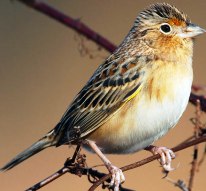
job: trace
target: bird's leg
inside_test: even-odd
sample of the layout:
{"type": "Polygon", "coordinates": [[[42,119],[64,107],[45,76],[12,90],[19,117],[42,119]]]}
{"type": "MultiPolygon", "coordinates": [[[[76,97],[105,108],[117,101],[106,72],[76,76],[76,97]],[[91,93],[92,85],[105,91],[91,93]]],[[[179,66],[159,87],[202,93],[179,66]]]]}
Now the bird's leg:
{"type": "Polygon", "coordinates": [[[94,152],[98,155],[105,165],[110,173],[112,174],[110,185],[113,186],[114,184],[114,190],[117,191],[119,190],[119,185],[125,181],[125,178],[123,173],[122,170],[117,167],[113,165],[112,164],[107,158],[101,151],[95,143],[95,142],[87,140],[86,142],[87,142],[94,152]]]}
{"type": "Polygon", "coordinates": [[[175,156],[175,155],[173,151],[165,147],[159,147],[151,145],[145,148],[145,150],[147,150],[151,152],[155,155],[156,154],[160,154],[161,158],[160,159],[160,163],[164,169],[164,170],[168,172],[173,170],[175,169],[171,167],[171,162],[173,158],[174,160],[175,156]]]}

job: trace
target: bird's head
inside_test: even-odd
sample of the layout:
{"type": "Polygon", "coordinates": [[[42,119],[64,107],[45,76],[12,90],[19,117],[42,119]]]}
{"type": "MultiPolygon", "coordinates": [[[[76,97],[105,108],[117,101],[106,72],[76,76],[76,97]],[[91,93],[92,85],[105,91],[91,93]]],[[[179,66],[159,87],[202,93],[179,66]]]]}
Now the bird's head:
{"type": "Polygon", "coordinates": [[[134,26],[130,32],[136,37],[139,39],[144,39],[148,46],[154,49],[159,49],[159,50],[168,48],[169,51],[172,48],[184,47],[192,50],[192,39],[196,36],[206,32],[205,30],[194,24],[193,25],[187,15],[180,11],[175,7],[166,3],[158,3],[151,6],[140,13],[135,21],[134,26]]]}

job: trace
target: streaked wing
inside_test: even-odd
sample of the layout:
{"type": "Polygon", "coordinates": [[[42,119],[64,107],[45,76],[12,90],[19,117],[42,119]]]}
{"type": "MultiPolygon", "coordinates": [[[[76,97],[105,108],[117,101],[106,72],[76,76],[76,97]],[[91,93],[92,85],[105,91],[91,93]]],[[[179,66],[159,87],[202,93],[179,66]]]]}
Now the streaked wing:
{"type": "Polygon", "coordinates": [[[81,90],[65,113],[61,120],[57,130],[61,137],[59,144],[63,144],[77,140],[77,131],[75,127],[79,127],[79,136],[83,137],[87,135],[96,129],[102,124],[104,123],[130,99],[139,91],[141,84],[142,78],[144,73],[142,70],[142,65],[144,65],[142,58],[138,57],[134,57],[127,59],[120,58],[117,56],[111,55],[97,70],[82,90],[81,90]]]}

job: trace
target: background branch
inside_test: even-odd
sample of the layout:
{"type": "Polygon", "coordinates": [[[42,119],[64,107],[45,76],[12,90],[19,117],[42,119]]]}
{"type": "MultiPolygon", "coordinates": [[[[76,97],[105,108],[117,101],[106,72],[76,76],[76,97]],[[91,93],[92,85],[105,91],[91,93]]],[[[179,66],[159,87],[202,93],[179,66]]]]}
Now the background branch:
{"type": "Polygon", "coordinates": [[[35,0],[16,0],[44,14],[61,23],[68,27],[85,36],[89,39],[96,43],[102,47],[109,52],[113,52],[116,48],[116,46],[105,38],[87,26],[78,19],[73,19],[73,18],[69,16],[64,14],[51,6],[43,2],[35,0]]]}
{"type": "MultiPolygon", "coordinates": [[[[192,191],[193,184],[195,176],[196,171],[197,169],[198,157],[199,149],[198,145],[194,145],[193,158],[191,165],[190,175],[188,189],[190,191],[192,191]]],[[[194,137],[197,139],[199,136],[201,131],[200,128],[201,121],[200,120],[202,112],[201,113],[200,102],[199,100],[195,101],[197,102],[196,110],[195,115],[196,113],[196,121],[194,125],[194,137]]]]}
{"type": "MultiPolygon", "coordinates": [[[[69,16],[64,14],[56,9],[45,3],[40,1],[34,0],[16,0],[46,15],[72,29],[76,31],[80,34],[86,37],[102,47],[103,48],[109,52],[113,52],[116,48],[116,46],[108,40],[101,35],[96,32],[83,23],[78,19],[75,19],[69,16]]],[[[197,105],[196,100],[200,100],[200,103],[202,111],[206,112],[206,98],[203,96],[201,96],[191,93],[189,101],[194,105],[197,105]]],[[[196,84],[194,88],[195,90],[195,87],[200,87],[196,84]]]]}

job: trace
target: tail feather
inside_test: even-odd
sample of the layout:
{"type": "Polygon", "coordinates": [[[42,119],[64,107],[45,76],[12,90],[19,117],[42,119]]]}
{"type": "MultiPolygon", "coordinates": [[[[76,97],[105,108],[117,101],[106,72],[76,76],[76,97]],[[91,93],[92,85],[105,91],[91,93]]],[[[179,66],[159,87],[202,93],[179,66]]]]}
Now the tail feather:
{"type": "Polygon", "coordinates": [[[5,171],[10,169],[14,167],[25,160],[41,151],[46,148],[55,145],[54,138],[54,131],[51,131],[44,137],[32,145],[24,151],[19,154],[4,166],[0,169],[0,171],[5,171]]]}

